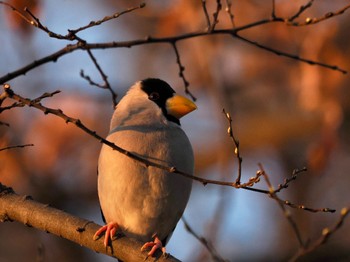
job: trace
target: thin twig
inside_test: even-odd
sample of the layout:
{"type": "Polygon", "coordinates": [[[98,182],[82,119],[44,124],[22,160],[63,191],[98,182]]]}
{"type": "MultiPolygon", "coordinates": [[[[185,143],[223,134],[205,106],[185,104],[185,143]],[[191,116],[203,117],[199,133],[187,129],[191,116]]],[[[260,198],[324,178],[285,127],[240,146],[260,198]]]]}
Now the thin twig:
{"type": "Polygon", "coordinates": [[[34,146],[34,144],[24,144],[22,145],[18,145],[10,146],[2,148],[0,148],[0,151],[8,150],[10,149],[21,148],[34,146]]]}
{"type": "Polygon", "coordinates": [[[307,211],[314,213],[323,212],[328,213],[332,213],[336,212],[336,210],[331,208],[311,208],[306,206],[302,204],[294,204],[287,200],[283,200],[277,197],[276,200],[277,201],[278,201],[282,204],[286,206],[288,206],[295,209],[299,209],[307,211]]]}
{"type": "Polygon", "coordinates": [[[206,20],[207,26],[206,31],[209,31],[210,27],[211,29],[211,24],[208,11],[206,5],[206,0],[202,0],[202,6],[203,10],[206,20]]]}
{"type": "Polygon", "coordinates": [[[300,6],[299,11],[289,18],[286,20],[291,22],[300,16],[304,11],[311,7],[314,1],[315,0],[310,0],[309,2],[304,5],[300,6]]]}
{"type": "Polygon", "coordinates": [[[230,114],[223,109],[223,112],[228,122],[229,128],[228,126],[227,132],[229,136],[233,142],[235,147],[234,152],[237,158],[238,162],[238,174],[236,179],[236,183],[239,184],[240,184],[241,179],[242,167],[242,162],[243,160],[240,154],[240,145],[239,141],[233,134],[232,122],[232,118],[230,114]]]}
{"type": "MultiPolygon", "coordinates": [[[[48,92],[47,92],[40,96],[32,100],[32,101],[36,103],[41,101],[41,100],[45,98],[52,97],[57,94],[61,92],[62,91],[57,90],[49,94],[48,92]]],[[[4,111],[9,110],[13,108],[19,107],[23,107],[26,105],[23,103],[19,102],[15,102],[11,104],[11,105],[3,107],[0,107],[0,113],[2,113],[4,111]]],[[[3,93],[1,95],[5,94],[7,93],[3,93]]]]}
{"type": "Polygon", "coordinates": [[[248,39],[239,35],[235,35],[235,37],[243,41],[259,48],[275,54],[281,56],[282,56],[306,63],[310,65],[316,65],[333,70],[338,71],[344,74],[347,74],[347,71],[338,67],[339,66],[332,65],[304,58],[297,55],[295,55],[280,51],[274,48],[269,47],[261,44],[255,41],[251,40],[248,39]]]}
{"type": "Polygon", "coordinates": [[[276,12],[275,5],[276,7],[275,0],[272,0],[272,7],[271,16],[274,20],[276,17],[276,12]]]}
{"type": "Polygon", "coordinates": [[[273,192],[275,193],[277,193],[279,192],[283,189],[287,188],[288,187],[290,182],[295,181],[299,174],[307,171],[307,168],[305,167],[301,169],[294,169],[292,173],[292,176],[289,178],[287,178],[285,179],[283,184],[279,184],[277,189],[273,192]]]}
{"type": "Polygon", "coordinates": [[[90,76],[85,74],[84,70],[81,70],[80,72],[80,76],[87,81],[90,85],[95,86],[101,88],[105,89],[103,88],[105,88],[104,85],[102,85],[92,80],[90,76]]]}
{"type": "Polygon", "coordinates": [[[2,1],[0,1],[0,4],[5,6],[9,8],[16,14],[22,18],[23,20],[32,25],[34,25],[34,22],[33,21],[29,19],[24,15],[16,8],[12,5],[6,2],[2,1]]]}
{"type": "MultiPolygon", "coordinates": [[[[93,84],[98,87],[109,90],[112,96],[113,107],[115,107],[117,104],[117,95],[112,88],[108,80],[108,76],[106,75],[97,61],[97,60],[90,49],[87,49],[87,53],[88,53],[95,66],[100,74],[104,82],[104,84],[103,85],[93,84]]],[[[85,75],[85,78],[82,70],[81,72],[81,76],[86,79],[87,79],[85,75]]],[[[88,82],[92,83],[91,79],[89,77],[90,81],[88,82]]]]}
{"type": "Polygon", "coordinates": [[[10,109],[18,107],[22,107],[25,105],[20,103],[15,102],[10,105],[2,107],[0,107],[0,113],[1,113],[7,110],[12,110],[10,109]]]}
{"type": "Polygon", "coordinates": [[[313,251],[320,246],[326,243],[331,236],[341,227],[344,222],[346,217],[350,214],[350,209],[347,207],[343,207],[340,213],[340,216],[337,222],[330,228],[327,227],[322,230],[322,234],[321,235],[318,239],[311,243],[306,247],[304,248],[300,248],[298,251],[289,261],[296,261],[301,257],[313,251]]]}
{"type": "Polygon", "coordinates": [[[129,8],[123,11],[114,13],[113,15],[107,16],[106,16],[102,19],[96,21],[92,21],[87,25],[80,27],[80,28],[68,30],[69,32],[69,34],[73,34],[74,35],[79,32],[95,26],[98,26],[110,20],[115,19],[121,16],[122,15],[129,13],[138,9],[141,9],[145,7],[146,5],[146,3],[142,3],[138,6],[129,8]]]}
{"type": "Polygon", "coordinates": [[[295,234],[301,248],[305,248],[305,244],[302,239],[301,233],[296,223],[292,217],[290,213],[283,204],[277,196],[275,192],[275,190],[271,183],[267,174],[264,170],[262,165],[260,164],[259,163],[259,168],[260,168],[259,172],[261,172],[263,177],[264,177],[269,189],[269,194],[272,199],[276,200],[282,210],[284,215],[291,226],[295,234]]]}
{"type": "Polygon", "coordinates": [[[312,25],[321,22],[330,18],[333,17],[343,14],[344,12],[350,8],[350,4],[342,8],[337,11],[333,12],[328,12],[324,15],[320,17],[316,18],[306,18],[304,22],[299,22],[291,21],[287,20],[286,23],[287,25],[294,26],[303,26],[312,25]]]}
{"type": "Polygon", "coordinates": [[[185,68],[182,64],[180,57],[180,55],[178,49],[176,45],[176,42],[172,42],[172,46],[174,50],[176,57],[176,63],[178,64],[179,70],[179,77],[183,80],[185,91],[185,93],[191,97],[193,101],[196,101],[196,97],[189,91],[188,86],[189,88],[189,83],[186,79],[184,73],[185,68]]]}
{"type": "Polygon", "coordinates": [[[126,14],[138,9],[144,8],[147,4],[143,3],[135,7],[132,7],[120,12],[117,12],[112,15],[106,16],[102,19],[96,21],[92,21],[88,24],[84,26],[80,27],[76,29],[68,29],[68,34],[64,35],[56,33],[51,30],[46,26],[42,24],[39,18],[33,14],[29,8],[25,8],[24,10],[32,19],[32,20],[28,18],[15,8],[15,7],[8,3],[1,1],[0,0],[0,4],[4,5],[10,8],[18,15],[28,23],[47,33],[50,37],[62,40],[68,40],[73,41],[71,40],[85,41],[76,35],[77,33],[92,27],[100,25],[110,20],[115,19],[119,17],[124,14],[126,14]]]}
{"type": "Polygon", "coordinates": [[[217,0],[217,5],[216,10],[213,14],[213,22],[212,22],[210,27],[209,32],[213,32],[211,31],[215,30],[216,25],[219,23],[219,14],[222,8],[221,0],[217,0]]]}
{"type": "Polygon", "coordinates": [[[225,262],[229,261],[221,257],[214,247],[211,242],[210,242],[205,238],[203,236],[199,236],[192,228],[188,223],[184,217],[182,217],[182,220],[187,231],[201,243],[207,250],[211,256],[212,260],[218,262],[225,262]]]}
{"type": "Polygon", "coordinates": [[[231,22],[232,28],[235,28],[234,15],[232,12],[232,1],[230,0],[225,0],[226,2],[226,6],[225,10],[226,12],[229,16],[229,18],[231,22]]]}
{"type": "Polygon", "coordinates": [[[0,125],[3,125],[7,127],[10,127],[10,124],[2,121],[0,121],[0,125]]]}
{"type": "Polygon", "coordinates": [[[26,7],[24,10],[31,16],[33,20],[30,20],[29,23],[34,26],[43,31],[47,33],[50,37],[63,40],[75,40],[77,39],[76,36],[72,37],[73,36],[69,37],[59,34],[55,33],[42,24],[39,18],[38,18],[31,12],[29,8],[26,7]]]}

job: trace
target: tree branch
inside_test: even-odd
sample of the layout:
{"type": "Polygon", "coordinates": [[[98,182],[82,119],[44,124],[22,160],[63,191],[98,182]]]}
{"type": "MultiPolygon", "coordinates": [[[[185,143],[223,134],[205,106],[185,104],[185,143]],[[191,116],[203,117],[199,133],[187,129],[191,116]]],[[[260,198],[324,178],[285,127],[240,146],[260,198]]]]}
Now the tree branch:
{"type": "MultiPolygon", "coordinates": [[[[247,190],[270,195],[271,191],[257,188],[253,188],[254,185],[260,182],[260,177],[264,174],[259,171],[245,183],[230,182],[208,179],[193,175],[187,173],[177,169],[177,167],[173,166],[162,165],[139,156],[122,148],[97,134],[96,132],[90,129],[78,119],[67,116],[61,109],[55,109],[43,106],[38,99],[30,100],[32,99],[25,98],[15,93],[11,88],[9,84],[4,84],[4,90],[7,96],[19,102],[19,104],[35,108],[41,111],[45,114],[52,114],[63,119],[67,123],[71,123],[89,135],[97,139],[104,144],[138,162],[143,164],[147,167],[152,166],[166,171],[172,174],[177,174],[201,183],[204,185],[211,184],[232,187],[239,189],[241,188],[247,190]]],[[[312,212],[335,212],[334,209],[327,208],[315,209],[299,205],[293,204],[286,200],[279,199],[280,203],[294,208],[306,210],[312,212]]],[[[39,97],[47,97],[51,93],[47,93],[39,97]]]]}
{"type": "MultiPolygon", "coordinates": [[[[282,56],[313,65],[317,65],[346,74],[347,71],[337,66],[327,64],[299,57],[299,56],[283,52],[270,47],[267,47],[252,40],[250,40],[238,35],[239,32],[251,28],[271,23],[280,22],[288,24],[288,19],[273,17],[272,18],[264,19],[253,22],[239,27],[226,29],[217,29],[210,31],[197,31],[169,37],[151,37],[149,36],[143,39],[139,39],[128,41],[101,43],[88,43],[84,40],[75,38],[79,41],[74,44],[70,44],[63,48],[52,54],[37,60],[21,68],[0,77],[0,84],[3,84],[21,75],[25,74],[31,70],[44,64],[50,62],[56,62],[61,57],[72,52],[79,50],[85,50],[115,48],[127,47],[129,48],[134,46],[158,43],[169,43],[171,44],[176,42],[203,36],[214,35],[229,35],[235,38],[237,38],[264,50],[271,52],[277,55],[282,56]]],[[[64,35],[62,39],[67,39],[64,35]]],[[[333,16],[329,16],[325,19],[332,17],[333,16]]],[[[346,6],[342,12],[346,10],[346,6]]],[[[56,33],[49,31],[53,34],[56,33]]]]}
{"type": "MultiPolygon", "coordinates": [[[[19,222],[27,226],[32,227],[47,232],[66,239],[93,250],[125,261],[145,261],[147,254],[140,251],[143,243],[125,236],[121,236],[111,242],[112,247],[104,248],[103,239],[93,240],[93,236],[100,226],[91,221],[79,218],[44,204],[32,200],[31,197],[18,195],[10,188],[5,186],[0,183],[0,222],[15,221],[19,222]]],[[[160,251],[156,253],[157,261],[169,261],[174,262],[179,260],[171,256],[163,256],[160,251]]]]}
{"type": "Polygon", "coordinates": [[[235,35],[235,37],[245,42],[255,46],[266,51],[273,53],[279,56],[282,56],[296,60],[306,63],[310,65],[316,65],[333,70],[338,71],[344,74],[348,74],[346,70],[342,69],[335,65],[331,65],[324,63],[304,58],[297,55],[292,54],[284,52],[281,51],[274,48],[263,45],[255,41],[251,40],[248,39],[239,35],[235,35]]]}
{"type": "Polygon", "coordinates": [[[219,253],[216,250],[212,243],[202,236],[198,235],[192,228],[184,217],[182,217],[182,220],[187,231],[194,237],[206,248],[210,255],[213,261],[218,262],[226,262],[229,261],[221,257],[219,253]]]}
{"type": "Polygon", "coordinates": [[[173,42],[172,45],[173,48],[176,56],[176,61],[178,65],[179,69],[179,77],[183,80],[185,91],[186,94],[190,96],[193,101],[196,101],[196,97],[192,94],[188,88],[189,84],[189,83],[185,77],[184,73],[185,69],[185,67],[183,66],[181,61],[179,52],[175,42],[173,42]]]}
{"type": "Polygon", "coordinates": [[[19,145],[9,146],[1,148],[0,147],[0,151],[4,151],[6,150],[18,148],[22,148],[34,146],[34,144],[22,144],[24,145],[19,145]]]}
{"type": "Polygon", "coordinates": [[[117,104],[117,95],[112,88],[108,80],[108,76],[106,75],[97,61],[97,60],[90,49],[87,49],[87,52],[90,58],[94,64],[96,68],[100,74],[104,82],[104,84],[103,85],[95,83],[96,82],[92,81],[90,77],[85,75],[82,69],[80,75],[85,79],[92,85],[96,86],[100,88],[109,90],[111,94],[112,98],[113,106],[114,108],[117,104]]]}
{"type": "Polygon", "coordinates": [[[346,218],[350,213],[350,211],[349,207],[345,207],[340,211],[340,215],[338,220],[331,228],[327,227],[323,229],[321,234],[320,237],[311,243],[310,243],[305,247],[300,247],[299,251],[288,261],[296,261],[301,257],[313,251],[322,245],[326,243],[331,236],[342,226],[346,218]]]}

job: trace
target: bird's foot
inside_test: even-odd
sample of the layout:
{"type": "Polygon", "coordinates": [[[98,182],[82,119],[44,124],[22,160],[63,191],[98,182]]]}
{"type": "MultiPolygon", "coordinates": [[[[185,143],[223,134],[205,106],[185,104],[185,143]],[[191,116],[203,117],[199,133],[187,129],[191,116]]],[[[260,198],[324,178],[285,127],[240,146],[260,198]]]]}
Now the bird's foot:
{"type": "Polygon", "coordinates": [[[160,249],[164,255],[165,253],[166,255],[166,249],[167,248],[163,247],[161,240],[155,235],[154,234],[154,238],[153,242],[148,242],[143,245],[141,249],[141,251],[143,251],[150,247],[151,247],[151,250],[148,252],[147,257],[149,256],[153,256],[157,249],[160,249]]]}
{"type": "Polygon", "coordinates": [[[109,242],[109,239],[113,240],[115,234],[116,234],[118,227],[119,227],[117,223],[113,222],[109,222],[109,223],[103,226],[98,230],[96,232],[93,237],[94,241],[95,240],[99,239],[101,234],[104,232],[105,232],[104,241],[104,246],[107,247],[109,242]]]}

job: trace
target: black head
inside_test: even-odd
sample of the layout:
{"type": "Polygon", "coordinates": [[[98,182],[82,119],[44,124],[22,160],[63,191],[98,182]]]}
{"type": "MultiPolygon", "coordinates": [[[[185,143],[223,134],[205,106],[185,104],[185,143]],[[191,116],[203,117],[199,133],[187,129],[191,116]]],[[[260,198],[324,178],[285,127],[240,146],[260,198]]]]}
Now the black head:
{"type": "Polygon", "coordinates": [[[162,80],[154,78],[148,78],[146,79],[141,81],[141,88],[148,96],[148,98],[160,107],[164,115],[168,120],[176,123],[180,125],[180,120],[175,117],[171,115],[169,115],[166,109],[166,101],[173,96],[175,92],[171,87],[169,84],[162,80]]]}

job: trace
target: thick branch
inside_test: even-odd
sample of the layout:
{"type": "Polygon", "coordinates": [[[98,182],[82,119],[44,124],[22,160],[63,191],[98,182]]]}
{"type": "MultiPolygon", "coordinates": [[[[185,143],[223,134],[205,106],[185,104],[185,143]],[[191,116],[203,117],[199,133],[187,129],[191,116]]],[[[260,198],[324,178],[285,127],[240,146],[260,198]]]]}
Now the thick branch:
{"type": "MultiPolygon", "coordinates": [[[[0,184],[0,222],[13,221],[17,221],[25,225],[53,234],[71,241],[100,253],[115,257],[124,261],[145,261],[147,254],[140,251],[142,243],[124,236],[118,238],[112,242],[112,248],[106,249],[103,244],[103,239],[93,240],[93,235],[100,226],[91,221],[79,218],[44,204],[32,200],[31,197],[17,195],[12,189],[0,184]]],[[[171,256],[163,256],[160,251],[157,253],[158,261],[180,261],[171,256]]]]}

